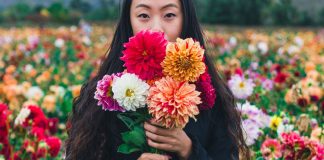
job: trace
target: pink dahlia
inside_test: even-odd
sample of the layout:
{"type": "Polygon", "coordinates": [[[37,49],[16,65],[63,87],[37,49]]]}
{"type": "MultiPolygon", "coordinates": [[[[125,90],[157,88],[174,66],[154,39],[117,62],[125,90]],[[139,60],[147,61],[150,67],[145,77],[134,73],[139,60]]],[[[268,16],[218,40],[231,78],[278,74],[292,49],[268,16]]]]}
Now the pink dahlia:
{"type": "Polygon", "coordinates": [[[269,139],[265,140],[262,144],[261,148],[261,152],[263,156],[263,158],[267,160],[274,159],[278,159],[282,157],[281,149],[281,145],[279,141],[275,139],[269,139]]]}
{"type": "Polygon", "coordinates": [[[190,117],[195,118],[199,113],[198,105],[202,102],[199,96],[200,92],[196,91],[196,88],[194,84],[190,84],[187,82],[179,82],[169,77],[164,77],[158,81],[156,81],[154,85],[150,88],[148,98],[148,109],[150,114],[152,114],[154,120],[159,123],[163,126],[167,128],[173,128],[178,127],[183,128],[188,122],[190,117]]]}
{"type": "Polygon", "coordinates": [[[197,91],[201,92],[200,97],[202,99],[202,103],[199,105],[199,109],[203,110],[207,110],[213,108],[213,107],[215,103],[216,95],[215,90],[212,84],[211,78],[206,69],[206,72],[200,76],[200,77],[196,83],[197,89],[197,91]]]}
{"type": "Polygon", "coordinates": [[[124,44],[125,49],[123,52],[124,55],[120,58],[125,62],[124,66],[127,68],[127,72],[136,74],[140,78],[144,80],[150,80],[154,78],[163,76],[161,64],[165,57],[166,53],[167,40],[165,38],[163,32],[154,32],[147,30],[145,30],[138,33],[134,36],[130,38],[128,42],[124,44]]]}
{"type": "Polygon", "coordinates": [[[298,133],[294,132],[289,132],[291,133],[282,133],[281,135],[282,139],[282,143],[283,157],[286,159],[292,159],[297,156],[298,151],[299,151],[305,148],[305,141],[298,133]]]}
{"type": "Polygon", "coordinates": [[[117,73],[119,74],[106,75],[100,80],[98,81],[94,98],[98,100],[97,105],[101,105],[103,110],[108,111],[106,110],[113,111],[120,111],[124,112],[126,110],[122,108],[114,98],[113,100],[112,84],[114,79],[121,76],[121,73],[117,73]]]}

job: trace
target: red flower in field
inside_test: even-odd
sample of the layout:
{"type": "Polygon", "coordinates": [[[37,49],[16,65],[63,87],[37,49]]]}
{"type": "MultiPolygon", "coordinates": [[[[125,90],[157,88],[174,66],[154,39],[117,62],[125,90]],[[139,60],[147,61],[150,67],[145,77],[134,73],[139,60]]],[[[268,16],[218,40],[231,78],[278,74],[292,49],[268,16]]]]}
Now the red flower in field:
{"type": "Polygon", "coordinates": [[[87,58],[87,56],[84,52],[80,52],[76,54],[76,57],[79,59],[83,59],[87,58]]]}
{"type": "Polygon", "coordinates": [[[26,107],[30,112],[26,118],[27,119],[23,120],[23,121],[22,125],[25,127],[32,125],[33,126],[40,127],[46,129],[47,127],[47,120],[45,116],[45,115],[40,107],[34,105],[30,105],[26,107]]]}
{"type": "Polygon", "coordinates": [[[243,76],[243,70],[241,68],[237,68],[236,70],[235,68],[235,74],[237,74],[241,76],[243,76]]]}
{"type": "Polygon", "coordinates": [[[303,150],[305,147],[305,141],[300,135],[295,132],[291,132],[289,133],[282,133],[282,145],[283,155],[284,159],[292,159],[297,156],[298,151],[303,150]]]}
{"type": "Polygon", "coordinates": [[[45,130],[42,128],[37,127],[33,127],[31,131],[31,134],[36,137],[37,137],[38,140],[41,140],[45,138],[46,137],[45,134],[45,130]]]}
{"type": "Polygon", "coordinates": [[[45,140],[46,144],[49,146],[49,152],[51,156],[52,157],[56,157],[58,154],[60,150],[61,144],[61,140],[59,138],[55,137],[50,137],[45,140]]]}
{"type": "Polygon", "coordinates": [[[31,112],[29,116],[30,119],[33,119],[35,117],[45,116],[42,110],[39,106],[31,105],[27,107],[31,110],[31,112]]]}
{"type": "Polygon", "coordinates": [[[197,89],[197,91],[201,92],[200,97],[202,101],[202,103],[197,107],[202,110],[210,109],[214,106],[215,102],[216,96],[215,90],[212,84],[211,78],[206,69],[206,72],[200,76],[200,77],[196,83],[197,89]]]}
{"type": "Polygon", "coordinates": [[[288,77],[288,74],[281,72],[279,72],[274,79],[274,82],[279,83],[284,83],[288,77]]]}
{"type": "Polygon", "coordinates": [[[12,113],[8,110],[8,106],[4,104],[0,103],[0,144],[2,144],[2,149],[0,151],[0,155],[5,155],[3,156],[7,159],[9,159],[9,158],[11,151],[10,147],[8,133],[9,135],[8,120],[8,116],[12,113]]]}
{"type": "Polygon", "coordinates": [[[37,127],[45,129],[49,128],[48,127],[48,121],[46,117],[44,116],[38,116],[40,117],[35,117],[33,120],[33,127],[37,127]]]}
{"type": "Polygon", "coordinates": [[[59,122],[58,118],[49,118],[48,120],[48,124],[49,130],[51,134],[55,134],[57,132],[58,122],[59,122]]]}
{"type": "Polygon", "coordinates": [[[270,70],[273,71],[277,71],[275,72],[280,73],[282,69],[282,68],[283,67],[278,64],[274,64],[272,65],[270,70]]]}
{"type": "Polygon", "coordinates": [[[21,151],[18,151],[14,153],[13,160],[23,160],[19,157],[21,156],[21,151]]]}
{"type": "Polygon", "coordinates": [[[127,69],[127,73],[133,73],[137,75],[144,80],[150,80],[158,76],[163,76],[161,64],[166,54],[166,46],[168,42],[164,37],[164,33],[160,32],[155,32],[144,30],[129,39],[129,42],[124,44],[125,49],[123,52],[124,56],[120,58],[126,63],[124,65],[127,69]]]}

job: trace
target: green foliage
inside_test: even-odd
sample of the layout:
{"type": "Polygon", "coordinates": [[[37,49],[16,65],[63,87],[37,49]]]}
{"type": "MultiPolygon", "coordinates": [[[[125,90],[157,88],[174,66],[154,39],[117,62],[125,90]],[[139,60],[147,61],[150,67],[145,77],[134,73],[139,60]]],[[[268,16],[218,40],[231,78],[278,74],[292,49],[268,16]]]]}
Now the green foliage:
{"type": "Polygon", "coordinates": [[[33,13],[31,8],[28,4],[24,3],[18,3],[8,8],[3,11],[2,11],[1,15],[2,15],[0,19],[11,20],[22,20],[28,16],[29,15],[33,13]]]}
{"type": "Polygon", "coordinates": [[[319,16],[319,23],[320,25],[324,25],[324,8],[320,11],[319,16]]]}
{"type": "MultiPolygon", "coordinates": [[[[310,16],[307,12],[301,12],[296,9],[292,4],[291,0],[244,0],[246,1],[238,0],[202,0],[194,2],[196,6],[198,16],[201,21],[205,23],[216,24],[224,24],[247,25],[316,25],[317,23],[314,18],[310,16]]],[[[324,15],[321,15],[322,19],[324,19],[324,15]]]]}
{"type": "Polygon", "coordinates": [[[68,20],[68,16],[69,12],[68,9],[65,8],[62,3],[58,2],[54,2],[56,3],[51,4],[48,9],[49,13],[50,11],[51,18],[53,18],[53,20],[58,21],[64,21],[68,20]]]}
{"type": "MultiPolygon", "coordinates": [[[[308,12],[297,10],[292,3],[292,0],[194,0],[195,6],[197,10],[197,14],[200,21],[204,23],[213,24],[245,25],[299,25],[303,26],[314,25],[324,25],[324,9],[317,13],[318,17],[310,16],[308,12]]],[[[82,18],[91,21],[104,21],[109,20],[114,21],[118,19],[119,13],[119,2],[112,0],[99,0],[100,7],[95,7],[85,0],[71,0],[68,6],[65,6],[59,1],[54,2],[47,7],[37,5],[33,8],[26,3],[18,3],[10,7],[0,11],[0,23],[7,20],[11,21],[22,20],[27,16],[40,13],[42,9],[47,8],[50,13],[51,21],[73,23],[77,22],[82,18]]]]}

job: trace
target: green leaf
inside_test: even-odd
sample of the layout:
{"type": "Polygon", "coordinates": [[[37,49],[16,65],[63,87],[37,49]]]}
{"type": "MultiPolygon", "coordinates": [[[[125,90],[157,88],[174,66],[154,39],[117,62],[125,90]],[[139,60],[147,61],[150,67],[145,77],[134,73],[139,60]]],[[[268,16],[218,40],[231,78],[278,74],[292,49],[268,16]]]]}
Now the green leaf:
{"type": "Polygon", "coordinates": [[[3,145],[4,144],[0,143],[0,152],[3,148],[3,145]]]}
{"type": "Polygon", "coordinates": [[[121,153],[125,154],[129,154],[133,152],[140,151],[140,149],[136,147],[132,146],[129,144],[123,144],[118,147],[118,152],[121,153]]]}
{"type": "Polygon", "coordinates": [[[141,127],[136,126],[133,128],[135,129],[128,132],[122,133],[122,137],[123,141],[127,144],[131,144],[138,147],[144,147],[145,143],[145,136],[144,129],[141,127]]]}
{"type": "Polygon", "coordinates": [[[117,116],[128,128],[132,130],[133,129],[134,121],[130,118],[121,114],[118,114],[117,116]]]}
{"type": "Polygon", "coordinates": [[[122,133],[122,139],[124,143],[118,147],[118,152],[122,153],[127,154],[137,151],[144,151],[146,146],[145,146],[146,144],[144,130],[142,127],[136,126],[135,126],[133,130],[126,132],[122,133]]]}

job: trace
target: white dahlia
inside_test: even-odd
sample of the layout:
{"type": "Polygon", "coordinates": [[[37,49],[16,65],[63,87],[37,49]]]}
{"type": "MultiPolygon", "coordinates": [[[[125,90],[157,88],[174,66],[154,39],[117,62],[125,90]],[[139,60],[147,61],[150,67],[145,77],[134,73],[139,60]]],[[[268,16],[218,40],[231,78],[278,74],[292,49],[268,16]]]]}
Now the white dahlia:
{"type": "Polygon", "coordinates": [[[136,111],[136,109],[145,107],[148,93],[148,90],[150,86],[142,80],[138,78],[138,76],[134,74],[127,73],[123,75],[122,76],[115,79],[112,85],[113,97],[119,104],[121,106],[126,110],[129,111],[136,111]]]}

